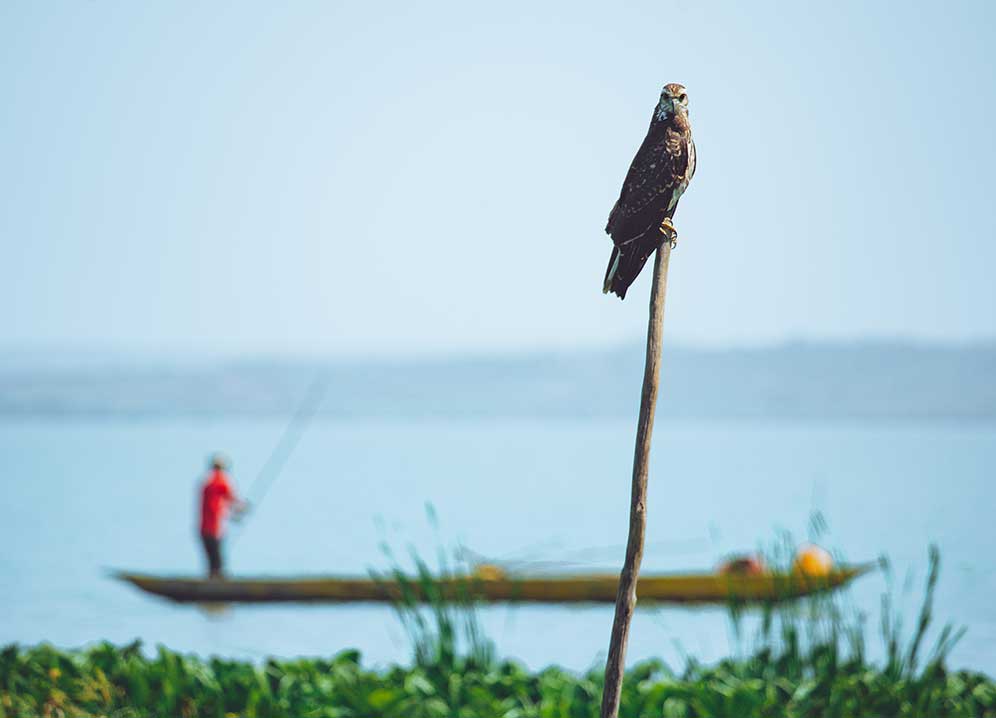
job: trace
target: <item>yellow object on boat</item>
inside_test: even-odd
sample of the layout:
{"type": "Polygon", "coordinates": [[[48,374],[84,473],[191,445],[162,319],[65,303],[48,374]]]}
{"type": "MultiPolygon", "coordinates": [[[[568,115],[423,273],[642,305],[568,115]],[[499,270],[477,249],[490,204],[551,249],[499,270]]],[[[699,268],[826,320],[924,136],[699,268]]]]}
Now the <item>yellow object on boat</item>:
{"type": "Polygon", "coordinates": [[[813,544],[808,544],[801,547],[797,553],[793,567],[796,572],[812,577],[821,577],[829,575],[833,569],[833,560],[830,554],[823,548],[813,544]]]}
{"type": "Polygon", "coordinates": [[[473,574],[474,578],[486,580],[496,580],[506,578],[506,571],[497,565],[484,563],[476,565],[473,574]]]}
{"type": "MultiPolygon", "coordinates": [[[[405,596],[421,601],[427,598],[426,586],[421,579],[410,577],[401,582],[391,577],[380,579],[354,577],[249,578],[211,579],[154,576],[119,572],[117,577],[145,591],[179,602],[394,602],[405,596]]],[[[833,589],[870,570],[871,564],[834,569],[824,576],[810,576],[800,572],[751,575],[723,575],[716,573],[648,575],[640,577],[636,589],[639,603],[690,603],[775,602],[833,589]]],[[[539,576],[504,574],[489,576],[479,571],[476,575],[450,576],[433,579],[430,594],[445,601],[475,600],[484,602],[531,603],[613,603],[617,597],[618,574],[539,576]]]]}

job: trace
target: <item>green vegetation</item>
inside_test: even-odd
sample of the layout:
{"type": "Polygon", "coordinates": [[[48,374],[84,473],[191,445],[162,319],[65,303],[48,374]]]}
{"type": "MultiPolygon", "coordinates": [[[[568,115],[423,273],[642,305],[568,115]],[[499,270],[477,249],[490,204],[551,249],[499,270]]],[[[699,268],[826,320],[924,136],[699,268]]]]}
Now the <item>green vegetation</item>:
{"type": "Polygon", "coordinates": [[[438,568],[433,571],[412,546],[408,550],[415,569],[414,576],[402,567],[389,544],[382,541],[381,549],[391,566],[385,575],[372,570],[371,577],[375,580],[396,585],[401,595],[393,607],[407,635],[414,664],[423,667],[439,666],[453,668],[465,663],[481,667],[489,667],[495,664],[495,650],[493,644],[483,631],[478,620],[477,603],[469,596],[475,568],[462,558],[466,552],[458,547],[448,551],[439,539],[437,515],[432,505],[427,503],[426,510],[429,523],[437,533],[438,568]],[[437,582],[438,577],[457,582],[458,601],[443,601],[437,582]],[[416,599],[415,584],[428,599],[424,604],[416,599]],[[457,565],[453,568],[448,557],[452,554],[457,565]]]}
{"type": "MultiPolygon", "coordinates": [[[[105,644],[82,651],[64,652],[45,645],[32,648],[10,646],[0,651],[0,717],[23,716],[184,716],[268,716],[293,718],[390,717],[580,718],[598,715],[602,675],[601,665],[581,676],[555,667],[532,673],[513,661],[497,662],[492,645],[481,631],[471,605],[418,604],[404,600],[396,608],[412,639],[413,665],[382,670],[363,669],[358,651],[345,651],[327,660],[270,660],[262,664],[184,656],[160,647],[155,656],[145,655],[138,644],[121,647],[105,644]]],[[[941,630],[931,652],[923,653],[940,561],[933,550],[925,598],[911,636],[907,640],[891,606],[886,604],[881,629],[886,655],[880,666],[866,659],[863,623],[846,620],[828,603],[803,602],[763,613],[752,648],[743,655],[708,667],[693,661],[677,673],[659,661],[642,662],[627,674],[620,715],[725,718],[829,716],[843,718],[878,716],[996,718],[996,682],[979,673],[947,671],[944,661],[959,634],[948,627],[941,630]]],[[[419,562],[419,581],[431,581],[429,569],[419,562]]]]}
{"type": "MultiPolygon", "coordinates": [[[[482,667],[467,659],[448,665],[397,667],[380,672],[362,669],[357,652],[343,652],[328,660],[269,661],[262,665],[217,659],[201,660],[160,649],[154,658],[144,657],[137,644],[120,648],[106,644],[81,652],[65,653],[46,646],[23,650],[11,645],[0,654],[0,716],[285,716],[289,718],[353,716],[563,718],[597,717],[601,688],[601,667],[581,677],[553,667],[533,674],[512,661],[482,667]]],[[[708,668],[693,663],[678,675],[656,660],[642,663],[628,673],[622,700],[622,715],[679,717],[692,716],[747,718],[754,716],[950,716],[979,717],[996,716],[996,683],[983,675],[960,672],[949,674],[937,663],[920,672],[897,675],[842,656],[829,644],[805,652],[762,652],[745,660],[729,660],[708,668]]]]}

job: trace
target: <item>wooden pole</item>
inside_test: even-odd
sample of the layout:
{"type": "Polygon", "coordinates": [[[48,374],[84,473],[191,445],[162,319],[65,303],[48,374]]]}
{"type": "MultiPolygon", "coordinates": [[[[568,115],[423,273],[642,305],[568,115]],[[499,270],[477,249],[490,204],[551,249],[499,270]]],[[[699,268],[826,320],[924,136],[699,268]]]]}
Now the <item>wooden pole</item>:
{"type": "Polygon", "coordinates": [[[646,502],[648,478],[648,466],[655,409],[659,383],[663,320],[670,250],[670,243],[666,237],[655,254],[652,291],[650,302],[645,367],[634,457],[628,539],[624,563],[620,577],[606,667],[600,718],[618,718],[629,629],[637,598],[636,591],[639,570],[643,555],[646,520],[646,502]]]}

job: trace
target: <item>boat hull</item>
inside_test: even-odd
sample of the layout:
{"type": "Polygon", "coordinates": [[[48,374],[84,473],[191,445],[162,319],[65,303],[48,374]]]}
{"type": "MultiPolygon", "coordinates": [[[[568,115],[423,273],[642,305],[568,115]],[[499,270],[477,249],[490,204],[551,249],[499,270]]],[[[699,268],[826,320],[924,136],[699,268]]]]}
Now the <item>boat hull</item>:
{"type": "MultiPolygon", "coordinates": [[[[364,602],[393,602],[405,599],[417,601],[435,600],[452,601],[468,599],[485,602],[508,603],[613,603],[616,598],[618,575],[597,575],[487,578],[474,576],[445,577],[429,582],[391,576],[380,579],[354,577],[250,578],[208,579],[157,576],[120,572],[116,577],[150,593],[181,603],[364,602]]],[[[647,575],[638,579],[637,594],[639,603],[678,603],[777,602],[837,588],[869,570],[869,565],[839,568],[823,578],[795,574],[770,574],[747,576],[708,574],[647,575]]]]}

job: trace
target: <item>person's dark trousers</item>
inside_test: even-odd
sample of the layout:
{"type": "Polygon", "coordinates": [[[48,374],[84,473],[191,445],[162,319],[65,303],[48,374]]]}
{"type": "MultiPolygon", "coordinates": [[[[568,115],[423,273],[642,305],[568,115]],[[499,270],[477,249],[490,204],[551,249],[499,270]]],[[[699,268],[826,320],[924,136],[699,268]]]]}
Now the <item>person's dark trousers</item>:
{"type": "Polygon", "coordinates": [[[223,573],[223,565],[221,551],[221,538],[202,534],[201,537],[204,549],[207,557],[210,577],[221,577],[223,573]]]}

